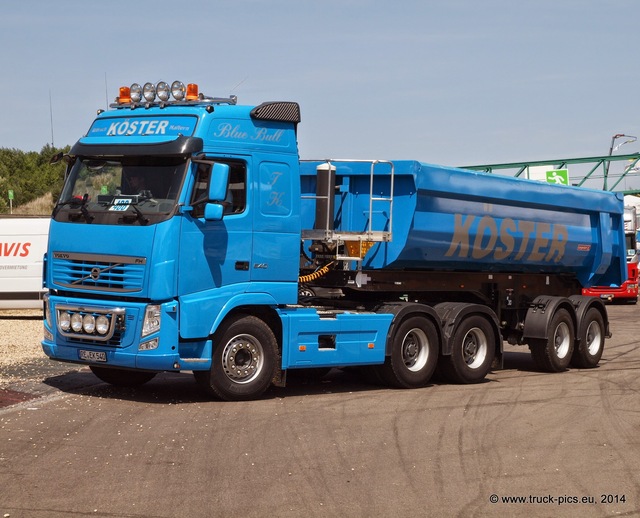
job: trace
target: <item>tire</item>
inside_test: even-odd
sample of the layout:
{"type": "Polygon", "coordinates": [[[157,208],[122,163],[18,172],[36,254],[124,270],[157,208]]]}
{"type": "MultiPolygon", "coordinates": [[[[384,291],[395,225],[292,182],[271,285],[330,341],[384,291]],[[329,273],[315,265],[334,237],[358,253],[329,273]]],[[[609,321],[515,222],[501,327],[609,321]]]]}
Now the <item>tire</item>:
{"type": "Polygon", "coordinates": [[[548,339],[536,340],[531,340],[529,345],[533,359],[539,369],[548,372],[560,372],[566,370],[572,358],[574,347],[574,340],[575,334],[574,325],[569,312],[565,309],[560,308],[555,313],[549,323],[547,330],[548,339]]]}
{"type": "Polygon", "coordinates": [[[485,317],[478,315],[471,315],[463,320],[459,325],[452,338],[452,348],[451,355],[442,357],[440,365],[440,372],[451,382],[464,384],[477,383],[482,381],[490,371],[495,354],[495,333],[492,325],[485,317]]]}
{"type": "Polygon", "coordinates": [[[316,296],[316,295],[315,291],[311,288],[305,285],[300,285],[298,289],[298,295],[299,299],[312,298],[316,296]]]}
{"type": "Polygon", "coordinates": [[[391,355],[387,357],[384,364],[377,367],[380,379],[385,383],[395,388],[415,388],[425,386],[430,380],[437,365],[439,346],[439,340],[435,326],[431,320],[422,316],[413,316],[403,321],[394,333],[391,344],[391,355]]]}
{"type": "Polygon", "coordinates": [[[595,308],[590,308],[587,312],[584,318],[582,334],[579,337],[579,345],[574,348],[573,354],[571,360],[571,365],[580,368],[592,368],[596,367],[600,360],[603,353],[605,340],[605,329],[604,320],[601,313],[595,308]]]}
{"type": "Polygon", "coordinates": [[[256,399],[269,387],[275,375],[277,351],[277,340],[268,325],[256,316],[238,315],[227,322],[214,337],[214,349],[211,370],[194,372],[195,379],[208,393],[226,401],[236,401],[256,399]]]}
{"type": "Polygon", "coordinates": [[[94,375],[104,382],[120,387],[135,387],[145,384],[156,376],[157,372],[127,370],[115,368],[111,368],[96,366],[89,366],[94,375]]]}

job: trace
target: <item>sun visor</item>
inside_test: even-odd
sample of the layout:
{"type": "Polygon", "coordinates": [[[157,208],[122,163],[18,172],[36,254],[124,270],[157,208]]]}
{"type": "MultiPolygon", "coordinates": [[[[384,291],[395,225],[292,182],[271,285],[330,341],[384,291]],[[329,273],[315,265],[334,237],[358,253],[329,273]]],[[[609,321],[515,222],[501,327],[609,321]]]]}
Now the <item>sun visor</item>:
{"type": "Polygon", "coordinates": [[[69,154],[75,156],[99,156],[103,157],[114,156],[152,155],[157,156],[184,156],[196,154],[203,150],[203,139],[196,137],[190,137],[180,136],[170,141],[164,142],[148,143],[123,143],[120,141],[115,141],[111,144],[95,144],[86,142],[87,139],[82,139],[75,144],[71,149],[69,154]]]}

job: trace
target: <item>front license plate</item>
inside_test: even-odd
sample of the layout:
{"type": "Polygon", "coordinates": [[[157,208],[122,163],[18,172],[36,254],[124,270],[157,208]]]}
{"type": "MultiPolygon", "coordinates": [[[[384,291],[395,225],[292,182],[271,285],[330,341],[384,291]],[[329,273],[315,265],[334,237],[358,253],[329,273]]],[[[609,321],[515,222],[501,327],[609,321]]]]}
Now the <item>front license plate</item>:
{"type": "Polygon", "coordinates": [[[82,360],[94,362],[107,362],[106,352],[99,351],[79,350],[79,358],[82,360]]]}

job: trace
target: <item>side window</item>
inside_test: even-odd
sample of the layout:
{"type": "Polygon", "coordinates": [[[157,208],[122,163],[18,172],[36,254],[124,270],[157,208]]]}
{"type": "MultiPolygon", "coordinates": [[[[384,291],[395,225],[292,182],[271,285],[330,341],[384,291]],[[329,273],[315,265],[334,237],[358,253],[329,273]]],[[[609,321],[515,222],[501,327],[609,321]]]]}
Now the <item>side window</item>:
{"type": "MultiPolygon", "coordinates": [[[[246,163],[241,161],[215,160],[218,162],[230,165],[229,177],[229,181],[227,189],[227,195],[224,201],[224,215],[243,213],[246,207],[246,163]]],[[[201,164],[198,168],[196,175],[196,181],[190,203],[194,206],[193,217],[200,218],[204,217],[204,208],[207,198],[208,188],[211,171],[211,167],[201,164]]]]}
{"type": "Polygon", "coordinates": [[[200,218],[204,216],[204,204],[206,203],[208,182],[211,169],[210,167],[203,164],[199,164],[196,174],[196,180],[192,196],[190,202],[194,209],[192,213],[193,217],[200,218]]]}

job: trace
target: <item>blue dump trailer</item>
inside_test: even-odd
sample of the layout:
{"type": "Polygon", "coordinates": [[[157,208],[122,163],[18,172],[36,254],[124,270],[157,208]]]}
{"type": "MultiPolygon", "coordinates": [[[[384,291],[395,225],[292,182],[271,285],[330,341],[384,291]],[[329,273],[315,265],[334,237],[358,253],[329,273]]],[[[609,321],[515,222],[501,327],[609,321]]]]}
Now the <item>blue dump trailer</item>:
{"type": "Polygon", "coordinates": [[[622,197],[611,193],[552,185],[412,161],[356,160],[298,160],[297,134],[301,111],[294,102],[270,102],[255,106],[238,106],[235,98],[206,97],[195,86],[175,82],[125,86],[109,111],[100,112],[88,131],[61,159],[68,163],[67,179],[52,216],[45,266],[44,352],[54,360],[85,364],[104,382],[129,386],[142,384],[163,371],[192,371],[198,384],[211,395],[227,400],[257,399],[271,384],[283,386],[291,373],[321,374],[332,368],[360,368],[374,381],[405,389],[428,386],[435,370],[454,383],[476,383],[502,364],[503,342],[528,346],[539,369],[552,372],[597,366],[610,331],[606,308],[598,298],[581,296],[582,287],[622,284],[627,276],[622,197]]]}

